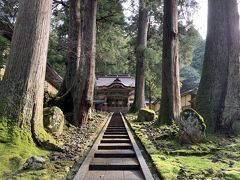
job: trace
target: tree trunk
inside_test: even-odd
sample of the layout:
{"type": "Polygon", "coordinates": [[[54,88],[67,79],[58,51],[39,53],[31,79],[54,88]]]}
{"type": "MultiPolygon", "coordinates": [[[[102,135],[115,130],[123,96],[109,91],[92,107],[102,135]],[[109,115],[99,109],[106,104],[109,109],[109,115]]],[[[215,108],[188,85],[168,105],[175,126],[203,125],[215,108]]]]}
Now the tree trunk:
{"type": "Polygon", "coordinates": [[[78,126],[82,126],[86,125],[90,108],[93,102],[93,95],[95,80],[95,69],[96,37],[96,21],[97,1],[95,0],[84,0],[84,10],[83,29],[82,50],[81,55],[81,59],[79,69],[77,73],[76,82],[74,86],[74,95],[73,99],[74,105],[74,123],[78,126]]]}
{"type": "Polygon", "coordinates": [[[231,133],[233,123],[240,120],[240,96],[239,98],[240,84],[239,78],[240,76],[239,51],[240,47],[239,36],[239,17],[237,5],[237,0],[208,0],[208,28],[205,52],[202,75],[197,96],[196,106],[197,110],[204,118],[207,124],[208,131],[227,132],[231,133]]]}
{"type": "Polygon", "coordinates": [[[147,46],[147,36],[149,20],[148,14],[148,10],[146,6],[146,2],[143,1],[145,0],[140,0],[139,14],[138,27],[138,32],[136,48],[136,67],[135,86],[135,90],[134,101],[130,111],[135,112],[142,108],[146,107],[145,100],[145,86],[144,69],[145,53],[147,46]]]}
{"type": "Polygon", "coordinates": [[[81,52],[81,26],[80,7],[80,0],[70,0],[70,10],[69,17],[70,15],[69,22],[68,41],[68,51],[66,65],[66,69],[64,78],[60,93],[58,94],[62,95],[66,93],[70,88],[72,88],[79,65],[81,52]]]}
{"type": "Polygon", "coordinates": [[[230,52],[229,57],[228,78],[227,93],[225,99],[225,106],[221,120],[220,128],[221,128],[225,131],[230,131],[230,134],[231,133],[233,129],[238,123],[239,126],[240,122],[240,63],[239,59],[240,55],[239,53],[240,45],[239,19],[239,15],[237,5],[237,1],[234,1],[231,3],[225,1],[225,8],[226,6],[228,10],[228,14],[229,22],[229,28],[228,32],[232,32],[233,33],[229,33],[229,40],[232,44],[229,49],[230,52]]]}
{"type": "MultiPolygon", "coordinates": [[[[81,1],[79,0],[70,0],[69,17],[69,21],[68,42],[68,50],[66,63],[65,72],[64,78],[56,100],[53,100],[53,104],[59,105],[65,114],[71,112],[73,112],[73,99],[74,93],[73,89],[74,83],[76,80],[76,74],[78,70],[80,61],[81,51],[81,47],[82,31],[81,26],[80,7],[81,1]]],[[[67,119],[71,122],[72,124],[71,119],[67,119]]]]}
{"type": "Polygon", "coordinates": [[[16,122],[20,128],[30,131],[32,128],[36,130],[43,127],[43,107],[44,85],[46,66],[49,34],[50,30],[51,9],[52,1],[50,0],[31,0],[33,1],[22,0],[20,4],[17,21],[14,30],[9,58],[3,80],[1,84],[0,93],[0,101],[1,115],[6,117],[16,122]],[[31,124],[35,127],[34,128],[30,126],[31,124]]]}
{"type": "Polygon", "coordinates": [[[151,87],[151,83],[149,81],[149,109],[152,109],[152,92],[150,91],[152,91],[151,87]]]}
{"type": "Polygon", "coordinates": [[[177,18],[178,20],[177,0],[164,0],[164,9],[163,32],[163,44],[162,67],[162,94],[159,118],[158,120],[160,124],[171,124],[173,120],[178,121],[180,114],[181,107],[180,94],[179,70],[178,51],[178,25],[177,18]]]}
{"type": "Polygon", "coordinates": [[[149,104],[149,109],[153,109],[152,100],[153,97],[152,96],[154,87],[154,83],[152,79],[148,81],[146,82],[148,82],[148,86],[149,90],[148,94],[149,102],[148,100],[149,104]]]}

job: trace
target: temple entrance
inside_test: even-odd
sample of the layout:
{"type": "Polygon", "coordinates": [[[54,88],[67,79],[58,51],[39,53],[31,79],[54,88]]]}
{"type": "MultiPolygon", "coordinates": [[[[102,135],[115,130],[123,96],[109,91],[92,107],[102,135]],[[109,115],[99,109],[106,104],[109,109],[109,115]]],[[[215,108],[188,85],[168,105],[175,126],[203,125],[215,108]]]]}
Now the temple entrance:
{"type": "Polygon", "coordinates": [[[111,96],[107,98],[107,107],[109,111],[116,112],[124,112],[128,110],[128,99],[127,97],[123,98],[125,97],[112,96],[111,98],[111,96]]]}
{"type": "Polygon", "coordinates": [[[97,79],[97,95],[95,101],[95,108],[98,110],[106,111],[111,112],[127,112],[130,108],[130,102],[133,98],[134,92],[134,79],[132,79],[128,76],[115,77],[111,76],[110,77],[106,77],[100,78],[97,79]]]}

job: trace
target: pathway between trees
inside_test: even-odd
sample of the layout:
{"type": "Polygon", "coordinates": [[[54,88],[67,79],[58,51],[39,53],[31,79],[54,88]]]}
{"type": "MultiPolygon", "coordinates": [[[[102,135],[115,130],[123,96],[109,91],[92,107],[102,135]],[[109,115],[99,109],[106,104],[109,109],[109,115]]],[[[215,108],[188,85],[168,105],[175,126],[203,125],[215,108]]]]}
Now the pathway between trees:
{"type": "Polygon", "coordinates": [[[154,180],[147,165],[132,135],[130,130],[123,117],[122,114],[118,114],[114,113],[103,129],[99,136],[88,155],[81,166],[74,180],[111,180],[115,179],[122,180],[143,180],[145,179],[150,180],[154,180]]]}

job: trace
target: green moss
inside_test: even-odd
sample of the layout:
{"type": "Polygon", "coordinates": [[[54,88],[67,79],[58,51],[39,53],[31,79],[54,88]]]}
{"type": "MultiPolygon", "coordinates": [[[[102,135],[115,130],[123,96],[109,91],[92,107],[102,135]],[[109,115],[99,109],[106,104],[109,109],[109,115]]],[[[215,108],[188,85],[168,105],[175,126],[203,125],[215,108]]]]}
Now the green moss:
{"type": "Polygon", "coordinates": [[[37,131],[37,136],[39,137],[37,137],[40,142],[48,142],[53,144],[57,144],[56,140],[48,133],[43,129],[45,128],[39,128],[37,131]]]}
{"type": "Polygon", "coordinates": [[[178,160],[179,163],[191,172],[200,173],[205,170],[209,168],[211,168],[216,171],[227,167],[225,163],[220,162],[216,163],[212,162],[213,161],[209,158],[212,156],[180,156],[176,157],[172,157],[169,159],[173,159],[178,160]]]}
{"type": "Polygon", "coordinates": [[[167,140],[165,139],[171,140],[175,140],[179,138],[175,138],[178,136],[179,129],[178,126],[174,124],[170,126],[164,125],[163,125],[159,127],[155,125],[157,124],[154,124],[154,128],[152,128],[156,131],[160,131],[161,133],[158,134],[160,135],[156,137],[156,140],[167,140]]]}
{"type": "Polygon", "coordinates": [[[239,165],[240,157],[240,137],[233,140],[225,139],[221,136],[211,135],[209,139],[208,143],[204,143],[190,146],[181,146],[178,142],[171,139],[167,138],[163,140],[151,139],[145,131],[155,131],[161,134],[168,130],[169,126],[161,126],[160,128],[148,127],[154,124],[141,123],[134,121],[135,117],[132,115],[127,115],[127,119],[149,154],[156,168],[161,176],[165,179],[177,179],[182,169],[184,169],[184,179],[210,179],[213,177],[219,177],[219,172],[224,174],[225,172],[226,176],[224,179],[240,179],[240,163],[239,165]],[[210,174],[208,173],[207,169],[212,169],[214,173],[210,174]],[[159,143],[161,148],[158,150],[156,144],[159,143]],[[234,164],[231,168],[229,165],[230,161],[234,164]],[[217,159],[217,161],[213,161],[213,159],[217,159]]]}
{"type": "Polygon", "coordinates": [[[178,164],[180,163],[169,159],[165,156],[164,155],[152,154],[151,156],[153,160],[153,162],[163,178],[166,179],[173,179],[174,176],[176,178],[180,169],[181,164],[178,164]]]}
{"type": "Polygon", "coordinates": [[[31,133],[22,129],[21,129],[14,123],[10,120],[4,117],[0,119],[0,142],[4,143],[8,143],[16,145],[22,144],[23,142],[27,144],[28,145],[34,145],[34,143],[31,136],[31,133]]]}
{"type": "Polygon", "coordinates": [[[17,171],[21,168],[24,162],[30,157],[34,155],[38,155],[44,156],[48,155],[48,152],[40,149],[36,146],[32,139],[31,134],[31,133],[23,130],[19,128],[11,121],[6,118],[0,118],[0,172],[0,179],[7,174],[16,172],[17,171]]]}
{"type": "Polygon", "coordinates": [[[155,111],[152,110],[147,108],[141,108],[141,110],[147,111],[147,112],[155,114],[155,111]]]}
{"type": "MultiPolygon", "coordinates": [[[[65,158],[60,160],[54,161],[49,161],[48,157],[51,151],[44,150],[37,147],[33,141],[30,132],[26,132],[16,126],[9,120],[5,118],[0,118],[0,125],[1,128],[0,133],[1,138],[0,147],[0,179],[19,179],[23,180],[38,179],[44,180],[55,179],[66,179],[66,176],[69,170],[73,165],[75,161],[68,159],[67,161],[65,158]],[[46,169],[39,170],[35,170],[23,171],[22,168],[27,159],[34,155],[37,156],[43,156],[47,160],[46,169]],[[60,165],[59,164],[63,165],[61,169],[55,167],[60,165]]],[[[95,130],[88,128],[85,132],[93,131],[94,132],[90,139],[95,139],[106,122],[108,114],[104,113],[96,115],[96,118],[99,118],[99,125],[94,126],[95,130]]],[[[55,140],[41,128],[37,131],[38,137],[42,141],[48,142],[55,143],[55,140]]],[[[90,143],[93,141],[87,141],[86,144],[81,144],[81,151],[75,156],[82,156],[83,151],[87,153],[92,144],[90,143]]]]}
{"type": "Polygon", "coordinates": [[[63,143],[59,143],[59,145],[56,140],[41,127],[40,126],[37,130],[36,128],[35,135],[36,141],[38,144],[39,145],[45,149],[50,150],[56,151],[60,151],[62,150],[60,146],[63,143]]]}
{"type": "Polygon", "coordinates": [[[139,110],[138,115],[137,121],[153,121],[155,116],[155,112],[153,110],[149,109],[148,109],[143,108],[139,110]]]}
{"type": "Polygon", "coordinates": [[[0,118],[1,123],[0,121],[0,143],[7,143],[9,141],[9,137],[8,134],[9,134],[8,130],[7,126],[8,128],[8,123],[7,119],[3,118],[1,120],[0,118]]]}
{"type": "Polygon", "coordinates": [[[195,117],[196,118],[198,119],[200,124],[202,128],[202,131],[205,131],[206,129],[206,125],[203,117],[197,112],[193,109],[191,108],[187,109],[186,109],[181,112],[181,117],[184,117],[184,119],[187,119],[189,115],[189,113],[192,113],[195,117]]]}
{"type": "Polygon", "coordinates": [[[217,145],[211,144],[200,144],[196,145],[188,146],[188,148],[185,148],[181,146],[177,147],[180,148],[174,151],[169,152],[168,154],[182,156],[202,156],[212,154],[216,153],[215,152],[220,150],[221,149],[216,146],[217,145]]]}
{"type": "Polygon", "coordinates": [[[226,171],[225,174],[226,174],[225,179],[228,180],[235,180],[240,179],[240,170],[238,170],[240,169],[236,170],[232,169],[234,170],[226,171]]]}

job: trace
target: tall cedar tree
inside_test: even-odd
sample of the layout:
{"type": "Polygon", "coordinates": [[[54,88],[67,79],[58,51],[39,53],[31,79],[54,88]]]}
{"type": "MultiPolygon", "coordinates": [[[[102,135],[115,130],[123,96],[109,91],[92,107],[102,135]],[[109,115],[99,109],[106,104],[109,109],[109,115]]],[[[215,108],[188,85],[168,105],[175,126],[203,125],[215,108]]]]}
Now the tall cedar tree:
{"type": "Polygon", "coordinates": [[[147,46],[147,38],[149,23],[149,19],[147,5],[146,0],[140,0],[139,10],[138,29],[137,39],[136,50],[136,67],[135,86],[135,91],[134,100],[133,104],[131,108],[131,111],[135,112],[142,108],[146,107],[145,100],[145,86],[144,69],[145,53],[147,46]]]}
{"type": "Polygon", "coordinates": [[[178,19],[177,0],[164,0],[164,8],[163,31],[163,44],[162,67],[162,93],[160,111],[159,118],[158,120],[160,124],[171,124],[173,120],[178,121],[180,114],[181,105],[180,96],[179,68],[178,51],[178,19]]]}
{"type": "Polygon", "coordinates": [[[210,131],[223,132],[232,133],[235,125],[240,119],[240,81],[239,79],[240,75],[239,48],[240,50],[239,27],[239,18],[237,0],[208,0],[208,27],[205,52],[202,75],[197,96],[196,104],[197,110],[205,119],[207,126],[210,131]]]}
{"type": "Polygon", "coordinates": [[[93,95],[95,80],[95,65],[96,43],[96,18],[97,4],[97,0],[85,0],[84,3],[83,32],[82,45],[81,55],[81,59],[78,71],[77,73],[76,82],[74,86],[74,95],[73,99],[74,107],[74,123],[78,126],[82,126],[86,125],[90,109],[92,105],[93,101],[93,95]]]}
{"type": "MultiPolygon", "coordinates": [[[[74,91],[73,87],[76,80],[76,75],[79,67],[81,52],[81,43],[82,37],[81,20],[80,9],[81,1],[79,0],[70,0],[69,3],[69,15],[68,36],[68,46],[67,57],[65,65],[65,73],[61,87],[59,92],[58,95],[57,101],[53,103],[55,103],[59,106],[60,106],[64,113],[74,112],[73,111],[73,101],[74,91]]],[[[69,122],[73,123],[72,121],[69,122]]]]}
{"type": "Polygon", "coordinates": [[[1,83],[0,94],[0,108],[1,116],[6,117],[16,123],[19,127],[36,135],[43,132],[43,107],[44,83],[47,57],[48,43],[50,28],[51,10],[52,0],[34,0],[30,1],[26,0],[22,0],[20,3],[17,21],[15,25],[11,46],[9,58],[6,68],[5,75],[1,83]]]}
{"type": "Polygon", "coordinates": [[[61,95],[65,94],[67,91],[71,89],[75,80],[76,73],[78,69],[80,60],[81,50],[81,37],[82,33],[81,28],[80,4],[80,0],[70,0],[69,13],[69,21],[68,40],[68,51],[66,65],[65,74],[61,90],[59,93],[61,95]]]}

